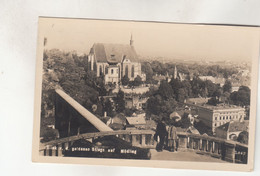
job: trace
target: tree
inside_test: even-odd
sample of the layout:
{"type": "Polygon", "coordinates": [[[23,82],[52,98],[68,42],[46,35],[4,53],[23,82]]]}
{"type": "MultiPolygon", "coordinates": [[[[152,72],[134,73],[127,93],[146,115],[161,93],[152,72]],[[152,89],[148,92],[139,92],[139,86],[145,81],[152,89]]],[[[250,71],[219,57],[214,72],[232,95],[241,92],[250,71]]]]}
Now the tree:
{"type": "Polygon", "coordinates": [[[220,102],[218,101],[220,100],[216,99],[216,97],[212,97],[208,100],[207,104],[215,106],[220,102]]]}
{"type": "Polygon", "coordinates": [[[242,131],[238,136],[237,141],[241,143],[248,144],[248,132],[246,131],[242,131]]]}
{"type": "Polygon", "coordinates": [[[205,85],[207,89],[207,95],[208,97],[212,97],[214,93],[219,87],[211,81],[210,80],[206,80],[205,83],[205,85]]]}
{"type": "Polygon", "coordinates": [[[166,100],[163,102],[163,104],[161,108],[161,111],[163,111],[168,119],[170,115],[176,108],[177,106],[178,105],[176,100],[174,98],[170,98],[166,100]]]}
{"type": "Polygon", "coordinates": [[[194,97],[195,97],[202,96],[200,95],[204,92],[202,91],[205,91],[205,86],[203,85],[203,81],[199,78],[195,76],[191,82],[192,94],[193,92],[194,97]]]}
{"type": "Polygon", "coordinates": [[[182,117],[180,121],[179,122],[180,127],[184,128],[188,128],[192,125],[188,116],[190,114],[185,112],[182,117]]]}
{"type": "Polygon", "coordinates": [[[225,93],[226,92],[230,93],[232,90],[232,86],[230,81],[228,80],[226,80],[224,85],[223,86],[223,92],[225,93]]]}
{"type": "Polygon", "coordinates": [[[246,106],[250,105],[250,89],[246,86],[240,86],[239,90],[231,93],[230,97],[231,103],[232,103],[236,105],[242,106],[246,106]]]}
{"type": "Polygon", "coordinates": [[[173,97],[174,97],[174,92],[172,88],[168,82],[164,81],[162,81],[160,85],[158,90],[158,94],[159,94],[164,98],[162,99],[167,99],[173,97]]]}
{"type": "Polygon", "coordinates": [[[113,116],[113,111],[112,104],[110,100],[107,100],[105,101],[104,112],[107,112],[107,115],[111,117],[113,116]]]}
{"type": "Polygon", "coordinates": [[[180,88],[177,93],[177,101],[183,103],[184,101],[188,96],[186,93],[184,88],[180,88]]]}
{"type": "Polygon", "coordinates": [[[138,74],[137,77],[134,79],[133,84],[135,86],[140,86],[142,84],[142,80],[140,76],[138,74]]]}
{"type": "Polygon", "coordinates": [[[125,103],[124,96],[124,92],[120,89],[118,93],[116,98],[115,99],[116,111],[119,113],[124,111],[125,109],[125,103]]]}
{"type": "Polygon", "coordinates": [[[222,89],[220,87],[217,89],[216,90],[213,94],[213,97],[216,97],[218,100],[219,98],[223,93],[222,89]]]}
{"type": "Polygon", "coordinates": [[[146,74],[146,83],[152,83],[153,77],[152,79],[153,75],[153,70],[150,63],[148,62],[143,62],[141,66],[141,70],[146,74]]]}
{"type": "Polygon", "coordinates": [[[182,89],[182,85],[180,80],[178,79],[172,79],[169,84],[171,85],[172,89],[174,91],[175,95],[181,87],[182,89]]]}
{"type": "Polygon", "coordinates": [[[185,90],[185,95],[188,97],[192,97],[193,96],[192,91],[191,85],[190,82],[191,81],[185,80],[181,82],[182,84],[182,88],[186,89],[185,90]]]}
{"type": "Polygon", "coordinates": [[[127,75],[124,75],[121,80],[123,86],[124,85],[125,86],[129,84],[129,79],[127,75]]]}
{"type": "Polygon", "coordinates": [[[148,116],[152,115],[150,114],[159,115],[160,109],[161,109],[160,106],[162,101],[162,97],[158,94],[154,96],[151,96],[147,101],[147,105],[146,112],[148,116]]]}

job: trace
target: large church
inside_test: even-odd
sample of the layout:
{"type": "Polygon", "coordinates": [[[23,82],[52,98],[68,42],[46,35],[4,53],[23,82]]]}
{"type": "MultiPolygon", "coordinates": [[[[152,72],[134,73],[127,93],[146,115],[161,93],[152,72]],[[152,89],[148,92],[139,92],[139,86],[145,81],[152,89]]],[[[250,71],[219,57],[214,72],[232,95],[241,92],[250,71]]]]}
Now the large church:
{"type": "Polygon", "coordinates": [[[124,76],[128,77],[131,82],[139,75],[144,82],[145,76],[141,71],[141,64],[139,60],[133,45],[133,40],[131,34],[130,45],[122,44],[111,44],[99,43],[95,43],[90,50],[88,58],[89,69],[96,73],[97,77],[104,76],[105,85],[110,83],[115,84],[119,84],[124,76]]]}

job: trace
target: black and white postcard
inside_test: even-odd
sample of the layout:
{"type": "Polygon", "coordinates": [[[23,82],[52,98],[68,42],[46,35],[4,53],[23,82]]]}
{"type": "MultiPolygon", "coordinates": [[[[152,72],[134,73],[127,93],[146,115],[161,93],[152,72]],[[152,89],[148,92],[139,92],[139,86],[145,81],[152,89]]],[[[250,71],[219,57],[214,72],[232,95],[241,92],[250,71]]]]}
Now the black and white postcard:
{"type": "Polygon", "coordinates": [[[259,47],[259,27],[249,26],[239,26],[183,24],[156,22],[55,18],[40,17],[38,27],[37,57],[33,147],[33,153],[32,160],[36,162],[45,162],[146,167],[248,171],[253,171],[257,91],[259,47]]]}

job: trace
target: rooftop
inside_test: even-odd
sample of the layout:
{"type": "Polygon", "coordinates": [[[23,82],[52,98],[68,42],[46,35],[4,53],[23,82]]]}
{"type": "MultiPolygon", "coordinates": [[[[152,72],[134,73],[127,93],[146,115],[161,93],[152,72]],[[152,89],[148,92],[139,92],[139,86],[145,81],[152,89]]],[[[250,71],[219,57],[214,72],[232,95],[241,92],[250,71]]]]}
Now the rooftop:
{"type": "Polygon", "coordinates": [[[131,125],[135,125],[146,124],[145,118],[143,117],[139,117],[141,116],[137,117],[139,116],[135,117],[128,117],[126,118],[129,124],[131,125]]]}
{"type": "Polygon", "coordinates": [[[221,129],[223,129],[221,130],[232,132],[243,131],[247,131],[247,130],[249,123],[248,121],[239,122],[235,121],[231,121],[229,122],[224,124],[216,128],[221,129]]]}
{"type": "Polygon", "coordinates": [[[128,59],[132,62],[138,62],[138,57],[135,50],[133,46],[124,44],[115,44],[99,43],[95,43],[92,47],[90,51],[90,53],[95,54],[97,62],[104,62],[117,63],[122,62],[123,59],[128,59]]]}
{"type": "Polygon", "coordinates": [[[241,109],[241,110],[245,108],[239,106],[233,105],[224,104],[220,104],[216,106],[206,104],[200,105],[193,104],[189,103],[186,103],[186,104],[194,106],[201,108],[203,108],[211,110],[224,110],[237,109],[241,109]]]}

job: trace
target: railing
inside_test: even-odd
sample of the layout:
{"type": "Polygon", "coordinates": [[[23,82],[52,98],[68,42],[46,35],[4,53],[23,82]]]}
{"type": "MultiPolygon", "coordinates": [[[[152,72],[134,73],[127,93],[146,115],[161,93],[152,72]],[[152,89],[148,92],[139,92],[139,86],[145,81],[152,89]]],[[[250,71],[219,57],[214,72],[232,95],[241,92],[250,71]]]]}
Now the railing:
{"type": "MultiPolygon", "coordinates": [[[[232,141],[228,141],[223,139],[209,136],[199,135],[181,132],[177,132],[178,137],[177,141],[178,145],[178,150],[184,151],[187,150],[191,150],[197,153],[197,154],[206,155],[224,160],[230,162],[247,164],[248,147],[247,145],[232,141]]],[[[92,140],[99,137],[108,136],[116,136],[130,143],[134,146],[144,148],[155,148],[157,143],[154,141],[153,137],[155,132],[151,130],[121,130],[117,131],[101,132],[80,134],[75,136],[68,137],[52,141],[42,144],[40,151],[41,154],[47,156],[62,156],[64,151],[68,149],[72,145],[74,141],[81,139],[87,139],[92,140]]]]}
{"type": "Polygon", "coordinates": [[[208,136],[200,135],[185,133],[178,133],[178,140],[179,146],[178,146],[180,150],[187,149],[195,151],[198,154],[208,155],[217,158],[230,162],[236,163],[240,163],[247,164],[248,146],[244,144],[243,144],[233,141],[229,141],[224,139],[208,136]]]}
{"type": "Polygon", "coordinates": [[[96,138],[100,137],[109,136],[116,136],[130,143],[134,146],[144,148],[155,148],[156,144],[157,143],[153,140],[153,136],[155,132],[151,130],[120,130],[116,131],[98,132],[92,133],[88,133],[80,134],[76,136],[72,136],[55,140],[41,144],[40,149],[40,154],[46,156],[63,156],[63,152],[69,148],[74,142],[75,141],[82,139],[87,139],[91,141],[96,138]]]}

